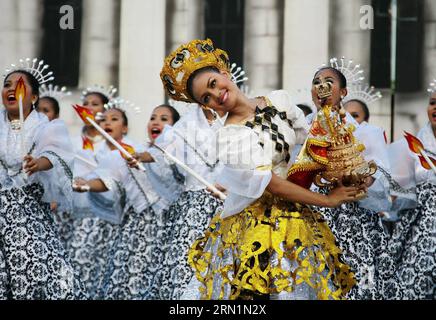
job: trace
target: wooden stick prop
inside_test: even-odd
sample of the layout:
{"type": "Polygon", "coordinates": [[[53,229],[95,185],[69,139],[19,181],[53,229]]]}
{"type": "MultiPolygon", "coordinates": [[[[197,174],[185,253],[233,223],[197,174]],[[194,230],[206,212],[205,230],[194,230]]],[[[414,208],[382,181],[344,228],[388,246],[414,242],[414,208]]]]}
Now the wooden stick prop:
{"type": "MultiPolygon", "coordinates": [[[[85,123],[86,124],[90,124],[95,127],[95,128],[100,134],[117,148],[125,157],[129,159],[133,158],[131,154],[128,152],[116,141],[105,131],[94,121],[94,117],[91,111],[87,108],[83,107],[79,105],[73,105],[73,107],[76,111],[80,117],[85,123]]],[[[146,170],[144,166],[140,163],[138,161],[138,168],[143,171],[145,172],[146,170]]]]}
{"type": "Polygon", "coordinates": [[[167,158],[175,163],[184,169],[187,173],[191,175],[201,183],[218,195],[220,199],[224,201],[226,199],[226,195],[220,191],[213,185],[207,181],[201,176],[181,161],[174,156],[172,155],[162,148],[155,144],[151,144],[153,146],[160,150],[167,158]]]}

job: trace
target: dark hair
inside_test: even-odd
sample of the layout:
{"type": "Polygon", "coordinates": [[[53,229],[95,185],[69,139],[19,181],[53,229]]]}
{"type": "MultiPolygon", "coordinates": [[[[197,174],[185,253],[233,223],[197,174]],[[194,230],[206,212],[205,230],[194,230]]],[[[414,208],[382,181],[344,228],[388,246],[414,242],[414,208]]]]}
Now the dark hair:
{"type": "Polygon", "coordinates": [[[332,67],[323,67],[316,72],[313,78],[317,78],[315,77],[322,71],[326,70],[330,70],[334,72],[338,78],[339,80],[340,88],[343,89],[347,87],[347,82],[346,78],[341,71],[338,70],[332,67]]]}
{"type": "Polygon", "coordinates": [[[36,108],[39,100],[39,88],[40,86],[38,81],[32,74],[25,70],[15,70],[10,73],[4,78],[4,82],[3,87],[5,83],[10,76],[11,75],[15,73],[21,73],[25,75],[29,83],[32,90],[32,94],[37,96],[38,97],[36,102],[34,104],[36,108]]]}
{"type": "Polygon", "coordinates": [[[111,108],[104,111],[105,112],[109,112],[107,111],[115,110],[121,113],[123,122],[123,126],[124,124],[127,128],[128,126],[128,119],[125,111],[121,109],[117,108],[111,108]]]}
{"type": "Polygon", "coordinates": [[[368,106],[363,101],[356,99],[352,99],[348,101],[347,102],[347,103],[351,102],[355,102],[359,104],[361,106],[364,113],[364,121],[368,122],[369,120],[370,114],[368,106]]]}
{"type": "Polygon", "coordinates": [[[297,107],[301,109],[305,115],[306,116],[312,113],[312,109],[308,106],[304,104],[297,104],[297,107]]]}
{"type": "Polygon", "coordinates": [[[37,109],[39,108],[39,101],[43,99],[47,99],[51,104],[54,110],[55,116],[59,116],[60,110],[59,102],[54,98],[49,96],[45,96],[41,98],[40,98],[38,102],[37,109]]]}
{"type": "Polygon", "coordinates": [[[99,92],[89,92],[84,96],[85,98],[88,97],[90,95],[95,95],[99,96],[103,103],[104,104],[110,103],[109,102],[109,98],[107,97],[103,94],[99,92]]]}
{"type": "Polygon", "coordinates": [[[173,107],[167,104],[163,104],[154,108],[154,110],[161,107],[167,108],[170,112],[172,116],[173,122],[174,125],[180,118],[180,115],[177,110],[173,107]]]}
{"type": "Polygon", "coordinates": [[[201,68],[193,72],[190,76],[187,82],[187,92],[190,97],[191,98],[198,103],[202,104],[201,103],[195,100],[193,93],[193,81],[196,76],[205,72],[210,72],[219,73],[219,70],[215,67],[210,66],[208,67],[201,68]]]}

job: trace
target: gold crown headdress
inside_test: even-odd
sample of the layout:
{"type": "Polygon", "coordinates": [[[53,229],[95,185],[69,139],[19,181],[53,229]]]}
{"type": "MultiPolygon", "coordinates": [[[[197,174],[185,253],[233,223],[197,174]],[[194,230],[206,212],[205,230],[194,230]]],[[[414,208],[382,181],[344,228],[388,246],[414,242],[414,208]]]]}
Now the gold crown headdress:
{"type": "Polygon", "coordinates": [[[11,64],[11,67],[5,70],[4,79],[10,74],[16,71],[22,70],[27,72],[34,76],[37,81],[41,85],[47,82],[54,80],[53,72],[46,69],[50,68],[48,64],[44,64],[43,60],[38,61],[37,57],[32,60],[29,58],[24,59],[26,60],[20,59],[19,61],[19,65],[11,64]]]}
{"type": "Polygon", "coordinates": [[[205,40],[194,40],[186,44],[181,46],[166,58],[160,76],[166,91],[170,98],[178,101],[191,102],[195,102],[188,92],[187,85],[188,80],[193,73],[198,70],[207,67],[213,67],[221,71],[226,71],[230,72],[230,65],[228,55],[225,51],[214,47],[212,40],[209,39],[205,40]]]}
{"type": "Polygon", "coordinates": [[[93,93],[97,93],[101,94],[107,98],[110,102],[114,98],[117,91],[117,90],[118,89],[111,85],[107,88],[101,85],[95,85],[88,87],[84,90],[82,92],[81,100],[83,101],[87,95],[93,93]]]}
{"type": "Polygon", "coordinates": [[[361,101],[367,105],[368,106],[372,103],[382,98],[380,91],[375,92],[375,88],[372,86],[360,84],[356,84],[358,85],[353,85],[348,87],[348,93],[346,97],[344,99],[344,103],[348,103],[346,102],[353,100],[357,100],[361,101]]]}
{"type": "Polygon", "coordinates": [[[436,79],[435,79],[429,84],[429,89],[428,87],[427,91],[432,94],[436,92],[436,79]]]}
{"type": "Polygon", "coordinates": [[[67,89],[64,85],[64,87],[58,87],[57,85],[53,86],[53,84],[49,84],[49,85],[44,84],[40,87],[39,92],[39,94],[40,98],[46,97],[50,97],[55,99],[59,101],[68,96],[72,94],[69,90],[68,92],[67,89]]]}

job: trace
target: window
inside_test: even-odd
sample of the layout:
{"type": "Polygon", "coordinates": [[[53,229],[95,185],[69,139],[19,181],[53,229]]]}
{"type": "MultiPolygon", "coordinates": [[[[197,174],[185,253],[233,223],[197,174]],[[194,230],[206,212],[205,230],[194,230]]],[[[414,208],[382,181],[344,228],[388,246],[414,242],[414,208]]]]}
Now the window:
{"type": "Polygon", "coordinates": [[[44,61],[50,65],[50,69],[54,72],[55,79],[54,82],[59,85],[73,87],[78,86],[79,76],[80,53],[81,37],[82,9],[82,0],[65,0],[60,2],[57,0],[44,0],[43,4],[44,8],[43,23],[43,33],[41,57],[44,61]],[[61,29],[59,24],[60,20],[63,15],[59,12],[62,5],[70,5],[74,10],[74,29],[61,29]]]}
{"type": "MultiPolygon", "coordinates": [[[[412,1],[406,0],[397,0],[398,6],[397,38],[396,63],[396,88],[398,92],[412,92],[421,90],[422,82],[422,63],[423,41],[423,0],[412,1]]],[[[390,88],[391,58],[391,18],[390,14],[391,0],[373,0],[373,5],[375,13],[374,28],[371,35],[371,82],[374,86],[382,88],[390,88]]]]}
{"type": "Polygon", "coordinates": [[[205,0],[205,36],[213,40],[215,46],[224,50],[229,54],[230,61],[239,64],[237,65],[243,67],[243,51],[244,29],[244,14],[245,0],[205,0]]]}

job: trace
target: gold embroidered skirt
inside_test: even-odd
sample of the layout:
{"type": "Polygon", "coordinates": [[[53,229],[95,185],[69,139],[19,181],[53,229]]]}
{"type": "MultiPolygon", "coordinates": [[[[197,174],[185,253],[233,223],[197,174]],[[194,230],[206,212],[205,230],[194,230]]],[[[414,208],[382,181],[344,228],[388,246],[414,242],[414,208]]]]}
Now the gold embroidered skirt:
{"type": "Polygon", "coordinates": [[[258,295],[271,295],[289,292],[296,292],[303,287],[309,288],[317,299],[343,299],[345,295],[355,284],[354,274],[350,271],[350,267],[341,261],[341,251],[336,245],[334,236],[321,215],[307,207],[277,199],[266,192],[260,199],[240,213],[224,219],[216,215],[203,237],[194,242],[189,251],[188,258],[189,262],[194,269],[201,284],[200,292],[203,299],[250,299],[258,295]]]}

